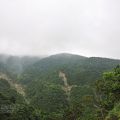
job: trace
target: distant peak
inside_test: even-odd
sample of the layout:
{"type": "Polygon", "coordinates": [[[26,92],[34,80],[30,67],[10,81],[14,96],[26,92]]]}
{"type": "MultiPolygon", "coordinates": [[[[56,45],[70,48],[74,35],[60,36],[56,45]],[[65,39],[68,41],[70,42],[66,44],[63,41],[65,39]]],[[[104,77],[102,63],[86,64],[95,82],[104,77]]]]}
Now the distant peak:
{"type": "Polygon", "coordinates": [[[61,53],[57,54],[51,55],[51,57],[57,56],[62,57],[70,57],[74,56],[83,57],[85,58],[85,56],[77,55],[78,54],[66,53],[61,53]]]}

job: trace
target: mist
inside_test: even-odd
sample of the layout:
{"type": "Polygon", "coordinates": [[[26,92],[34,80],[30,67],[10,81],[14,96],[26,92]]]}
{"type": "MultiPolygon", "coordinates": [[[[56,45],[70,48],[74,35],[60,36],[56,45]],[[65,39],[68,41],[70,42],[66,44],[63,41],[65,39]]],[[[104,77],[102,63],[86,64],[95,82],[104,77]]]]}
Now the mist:
{"type": "Polygon", "coordinates": [[[120,28],[120,6],[119,8],[120,1],[116,0],[99,0],[101,1],[93,0],[33,0],[4,0],[0,0],[0,54],[21,55],[30,55],[34,56],[49,55],[59,53],[64,53],[64,52],[82,55],[85,56],[96,56],[103,57],[116,58],[120,59],[120,28]]]}

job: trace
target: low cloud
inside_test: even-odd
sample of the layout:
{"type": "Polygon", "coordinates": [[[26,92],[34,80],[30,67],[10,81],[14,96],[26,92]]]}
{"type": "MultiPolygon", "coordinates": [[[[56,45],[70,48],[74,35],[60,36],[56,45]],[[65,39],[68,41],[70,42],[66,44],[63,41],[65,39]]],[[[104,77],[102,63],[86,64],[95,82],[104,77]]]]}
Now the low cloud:
{"type": "Polygon", "coordinates": [[[0,3],[0,53],[3,53],[17,55],[40,55],[53,54],[57,53],[66,52],[78,54],[88,56],[98,56],[116,58],[120,58],[120,46],[119,48],[120,42],[120,15],[119,13],[120,9],[119,5],[120,1],[116,0],[102,0],[98,1],[94,0],[33,0],[5,0],[1,0],[0,3]]]}

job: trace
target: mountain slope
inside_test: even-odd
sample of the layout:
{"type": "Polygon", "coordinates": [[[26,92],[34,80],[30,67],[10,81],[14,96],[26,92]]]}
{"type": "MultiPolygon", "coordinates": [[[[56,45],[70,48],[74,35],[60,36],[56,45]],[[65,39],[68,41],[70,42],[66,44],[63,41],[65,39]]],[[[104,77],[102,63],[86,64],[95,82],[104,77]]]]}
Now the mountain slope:
{"type": "Polygon", "coordinates": [[[32,81],[41,79],[49,81],[53,78],[56,77],[56,80],[52,81],[55,82],[60,82],[59,79],[59,75],[58,77],[59,71],[63,71],[66,75],[68,79],[70,84],[84,84],[89,83],[89,84],[95,80],[100,78],[102,73],[105,71],[107,71],[113,68],[117,65],[120,64],[120,60],[116,60],[105,58],[101,58],[93,57],[89,58],[81,56],[69,54],[57,54],[43,59],[37,62],[31,66],[22,74],[23,76],[22,81],[25,83],[32,81]]]}
{"type": "Polygon", "coordinates": [[[35,63],[41,59],[43,58],[41,57],[36,57],[22,56],[24,57],[14,56],[8,55],[0,54],[0,71],[3,72],[1,71],[6,72],[8,72],[6,73],[12,76],[10,77],[14,77],[21,74],[27,67],[35,63]]]}
{"type": "Polygon", "coordinates": [[[117,65],[120,64],[120,60],[116,60],[105,58],[99,58],[93,57],[89,58],[81,56],[70,54],[58,54],[43,59],[37,62],[31,66],[22,74],[20,79],[19,82],[26,86],[26,92],[28,96],[31,100],[30,103],[39,108],[41,108],[45,111],[49,112],[51,111],[53,112],[66,109],[66,107],[70,104],[75,102],[79,102],[83,99],[90,95],[91,96],[93,95],[91,86],[96,80],[101,78],[103,72],[108,71],[112,69],[117,65]],[[60,73],[62,73],[62,78],[60,74],[60,73]],[[66,81],[67,79],[67,85],[66,83],[65,79],[66,81]],[[48,108],[49,105],[49,110],[48,108]]]}
{"type": "MultiPolygon", "coordinates": [[[[93,106],[89,103],[93,98],[94,94],[93,93],[93,85],[96,80],[101,79],[102,75],[102,73],[106,71],[110,71],[112,69],[117,65],[120,64],[120,60],[117,60],[105,58],[92,57],[90,58],[82,56],[70,54],[63,53],[61,54],[54,55],[41,59],[28,58],[30,57],[21,60],[17,58],[10,57],[9,59],[0,59],[0,72],[1,74],[5,74],[9,76],[15,74],[20,76],[18,77],[14,77],[18,79],[12,79],[13,84],[14,83],[19,83],[24,86],[25,93],[26,97],[29,101],[28,106],[30,105],[34,106],[34,110],[36,110],[32,113],[38,112],[37,113],[38,116],[42,114],[42,117],[46,120],[50,119],[51,120],[64,120],[64,117],[69,114],[74,116],[79,111],[79,115],[83,114],[82,115],[82,120],[87,120],[87,118],[89,119],[96,120],[96,118],[93,118],[94,110],[93,106]],[[22,62],[22,73],[20,66],[22,62]],[[81,107],[78,109],[77,105],[81,107]]],[[[9,82],[6,80],[1,80],[0,84],[0,88],[2,89],[7,87],[7,88],[11,89],[9,82]]],[[[6,93],[6,89],[1,93],[1,99],[6,93]]],[[[10,94],[10,99],[12,94],[13,94],[14,96],[14,93],[10,94]]],[[[27,107],[27,111],[29,112],[30,111],[27,107]]],[[[22,111],[26,110],[25,104],[25,109],[22,111]]],[[[13,90],[17,92],[15,89],[13,90]]],[[[19,114],[19,111],[18,113],[15,114],[19,114]]],[[[68,119],[65,120],[69,120],[69,117],[68,119]]],[[[41,115],[40,118],[41,120],[41,115]]]]}

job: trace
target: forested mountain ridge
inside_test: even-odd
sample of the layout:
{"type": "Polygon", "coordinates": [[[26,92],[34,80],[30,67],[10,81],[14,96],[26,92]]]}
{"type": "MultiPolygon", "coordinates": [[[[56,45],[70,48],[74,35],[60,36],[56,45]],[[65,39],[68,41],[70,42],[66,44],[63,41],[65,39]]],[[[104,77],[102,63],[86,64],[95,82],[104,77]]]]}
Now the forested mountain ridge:
{"type": "Polygon", "coordinates": [[[56,54],[58,55],[53,55],[49,57],[43,59],[30,66],[26,71],[24,71],[22,75],[24,76],[23,81],[23,82],[27,82],[27,79],[29,82],[34,79],[33,78],[36,80],[44,78],[48,76],[48,77],[55,76],[59,79],[58,77],[59,71],[64,71],[68,79],[70,84],[85,84],[88,82],[90,83],[99,78],[104,71],[108,71],[112,69],[117,65],[120,64],[120,60],[117,60],[106,58],[90,57],[90,58],[82,56],[70,54],[56,54]],[[25,81],[24,79],[25,77],[25,81]],[[50,74],[52,75],[49,75],[50,74]]]}
{"type": "Polygon", "coordinates": [[[14,56],[8,55],[0,54],[0,63],[1,67],[0,68],[1,70],[5,70],[6,72],[10,72],[8,73],[12,76],[10,77],[20,75],[27,67],[33,64],[43,58],[42,56],[40,57],[23,56],[19,57],[21,56],[14,56]]]}
{"type": "MultiPolygon", "coordinates": [[[[102,93],[102,89],[103,81],[101,85],[100,82],[96,82],[96,80],[101,81],[104,72],[108,72],[113,70],[119,63],[120,65],[120,60],[110,59],[107,58],[91,57],[90,58],[82,56],[70,54],[62,53],[64,54],[59,54],[50,56],[42,59],[35,59],[27,60],[29,64],[25,66],[25,69],[23,69],[22,73],[18,74],[16,72],[16,77],[11,77],[15,71],[10,69],[3,61],[1,63],[0,72],[5,74],[9,74],[12,80],[16,83],[24,86],[25,91],[25,99],[23,95],[22,97],[23,101],[18,108],[15,113],[15,110],[11,116],[10,120],[20,120],[23,118],[26,120],[83,120],[109,120],[111,117],[111,115],[114,111],[116,114],[120,114],[114,110],[119,110],[119,105],[115,105],[115,107],[111,106],[110,108],[103,103],[105,102],[109,104],[109,101],[105,100],[101,97],[101,101],[97,101],[96,95],[99,97],[98,91],[100,88],[102,93]],[[24,100],[27,99],[29,99],[29,103],[24,100]],[[101,114],[102,111],[106,114],[101,114]],[[99,109],[95,108],[96,105],[99,109]],[[107,110],[111,112],[105,112],[107,110]],[[17,117],[13,117],[15,114],[17,117]]],[[[119,72],[116,72],[113,76],[119,75],[119,72]]],[[[117,86],[117,91],[120,91],[119,86],[117,86]]],[[[1,81],[0,88],[2,88],[2,83],[1,81]]],[[[105,82],[105,90],[107,84],[105,82]]],[[[1,93],[2,95],[5,91],[1,93]]],[[[16,60],[15,64],[18,61],[16,60]]],[[[116,104],[116,101],[113,103],[116,104]]],[[[114,119],[110,119],[110,120],[114,120],[114,119]]],[[[12,96],[12,94],[9,95],[12,96]]]]}
{"type": "MultiPolygon", "coordinates": [[[[27,86],[26,92],[28,96],[31,100],[31,104],[33,104],[37,107],[43,109],[43,111],[48,112],[54,113],[54,112],[58,113],[60,112],[55,112],[60,110],[63,111],[69,106],[69,104],[73,105],[77,102],[83,103],[84,99],[86,99],[86,97],[88,97],[92,98],[93,94],[92,86],[96,80],[101,79],[102,77],[102,73],[108,71],[112,70],[113,68],[119,64],[120,64],[120,60],[116,60],[107,58],[91,57],[90,58],[71,54],[58,54],[43,59],[37,62],[31,66],[21,75],[20,82],[21,83],[27,86]],[[60,72],[64,73],[64,74],[67,79],[67,84],[68,85],[64,86],[64,82],[60,76],[59,75],[60,72]]],[[[89,117],[93,114],[90,110],[89,106],[85,111],[89,117]]],[[[86,118],[81,118],[86,120],[86,118]]]]}

